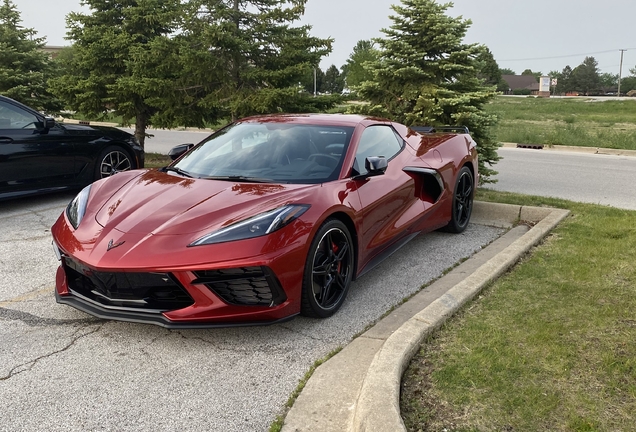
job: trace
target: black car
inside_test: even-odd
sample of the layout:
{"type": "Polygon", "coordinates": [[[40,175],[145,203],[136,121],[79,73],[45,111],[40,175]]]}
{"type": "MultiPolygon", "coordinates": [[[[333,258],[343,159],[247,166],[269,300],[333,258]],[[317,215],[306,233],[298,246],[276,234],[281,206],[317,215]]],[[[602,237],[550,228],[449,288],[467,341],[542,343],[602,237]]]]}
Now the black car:
{"type": "Polygon", "coordinates": [[[81,187],[121,171],[144,167],[144,151],[133,135],[115,128],[77,124],[62,124],[12,99],[0,95],[0,200],[14,197],[81,187]]]}

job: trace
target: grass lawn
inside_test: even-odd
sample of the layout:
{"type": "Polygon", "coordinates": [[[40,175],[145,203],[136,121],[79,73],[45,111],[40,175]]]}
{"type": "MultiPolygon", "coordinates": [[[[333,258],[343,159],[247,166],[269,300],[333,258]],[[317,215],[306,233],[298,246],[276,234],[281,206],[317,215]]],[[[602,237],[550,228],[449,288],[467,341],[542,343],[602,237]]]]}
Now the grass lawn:
{"type": "Polygon", "coordinates": [[[636,150],[636,100],[594,101],[587,99],[578,99],[512,98],[499,96],[485,108],[489,112],[496,113],[500,120],[496,130],[496,136],[499,141],[527,144],[559,145],[611,148],[636,150]]]}
{"type": "Polygon", "coordinates": [[[173,161],[168,156],[163,154],[157,153],[145,152],[145,159],[144,168],[157,168],[166,166],[173,161]]]}
{"type": "Polygon", "coordinates": [[[636,212],[595,205],[481,190],[477,199],[518,204],[551,206],[570,209],[573,213],[512,270],[490,286],[473,302],[452,318],[422,346],[404,376],[401,405],[403,417],[409,431],[636,431],[636,212]]]}

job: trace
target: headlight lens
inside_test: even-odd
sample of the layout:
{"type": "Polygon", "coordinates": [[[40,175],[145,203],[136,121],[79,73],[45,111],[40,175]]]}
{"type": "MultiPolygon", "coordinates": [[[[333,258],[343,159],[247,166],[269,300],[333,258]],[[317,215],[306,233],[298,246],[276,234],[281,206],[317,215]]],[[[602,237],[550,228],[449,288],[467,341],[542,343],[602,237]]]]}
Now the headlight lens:
{"type": "Polygon", "coordinates": [[[287,225],[299,217],[309,209],[310,205],[288,205],[258,215],[243,221],[228,226],[222,229],[202,237],[188,246],[195,246],[213,244],[253,238],[266,235],[279,229],[287,225]]]}
{"type": "Polygon", "coordinates": [[[82,190],[68,205],[66,211],[67,216],[72,226],[77,229],[82,220],[84,216],[91,187],[91,184],[82,190]]]}

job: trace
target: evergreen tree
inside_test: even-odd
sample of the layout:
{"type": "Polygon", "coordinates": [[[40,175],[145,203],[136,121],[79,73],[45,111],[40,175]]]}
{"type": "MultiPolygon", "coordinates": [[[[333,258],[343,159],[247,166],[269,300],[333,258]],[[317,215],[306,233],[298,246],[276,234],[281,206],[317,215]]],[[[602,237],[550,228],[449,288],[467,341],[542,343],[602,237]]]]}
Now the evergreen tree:
{"type": "Polygon", "coordinates": [[[601,85],[598,64],[594,57],[586,57],[583,62],[572,71],[572,75],[575,81],[576,86],[576,90],[582,92],[587,95],[598,91],[601,85]]]}
{"type": "Polygon", "coordinates": [[[494,181],[488,178],[497,173],[485,165],[492,166],[499,158],[496,151],[498,145],[491,131],[496,122],[496,116],[486,113],[482,108],[496,95],[495,88],[485,86],[479,75],[479,57],[484,55],[485,47],[477,44],[464,44],[463,40],[471,22],[463,19],[450,17],[445,13],[451,4],[438,5],[434,0],[402,0],[402,5],[391,6],[397,14],[390,17],[394,24],[388,29],[382,30],[387,37],[375,40],[380,48],[380,58],[369,66],[374,78],[365,82],[357,89],[360,96],[369,101],[370,105],[356,108],[365,112],[385,116],[408,125],[460,125],[468,127],[478,146],[481,179],[486,182],[494,181]]]}
{"type": "Polygon", "coordinates": [[[338,68],[335,65],[331,65],[325,73],[324,84],[324,91],[333,94],[341,94],[344,88],[344,79],[338,68]]]}
{"type": "Polygon", "coordinates": [[[114,114],[122,116],[124,122],[135,121],[135,135],[143,147],[146,128],[153,123],[153,117],[158,111],[157,102],[164,99],[171,92],[180,71],[174,63],[176,49],[171,35],[178,28],[182,15],[180,0],[82,0],[82,4],[92,9],[90,14],[72,13],[67,16],[68,33],[67,38],[74,42],[72,53],[63,57],[60,63],[64,72],[62,76],[51,81],[52,90],[73,109],[89,115],[98,117],[112,110],[114,114]]]}
{"type": "Polygon", "coordinates": [[[36,37],[37,33],[34,29],[21,27],[21,16],[15,5],[9,0],[4,0],[0,6],[0,94],[19,101],[33,108],[51,113],[59,112],[62,107],[60,101],[51,95],[47,88],[47,81],[56,73],[55,65],[51,60],[49,55],[42,50],[45,44],[45,39],[36,37]]]}
{"type": "Polygon", "coordinates": [[[309,34],[311,27],[306,25],[294,26],[304,13],[306,0],[191,0],[196,15],[187,20],[184,35],[189,48],[182,53],[185,62],[191,65],[192,72],[187,78],[191,81],[184,87],[195,89],[201,98],[201,104],[216,109],[234,119],[247,115],[277,112],[302,112],[322,110],[334,104],[334,99],[327,97],[315,98],[306,92],[298,92],[298,83],[306,83],[306,78],[313,75],[313,68],[318,66],[321,58],[330,52],[332,40],[313,37],[309,34]]]}
{"type": "Polygon", "coordinates": [[[358,86],[363,82],[372,79],[373,75],[366,67],[367,63],[377,61],[380,52],[375,47],[373,41],[367,40],[360,40],[357,43],[342,69],[345,82],[348,88],[352,88],[358,86]]]}

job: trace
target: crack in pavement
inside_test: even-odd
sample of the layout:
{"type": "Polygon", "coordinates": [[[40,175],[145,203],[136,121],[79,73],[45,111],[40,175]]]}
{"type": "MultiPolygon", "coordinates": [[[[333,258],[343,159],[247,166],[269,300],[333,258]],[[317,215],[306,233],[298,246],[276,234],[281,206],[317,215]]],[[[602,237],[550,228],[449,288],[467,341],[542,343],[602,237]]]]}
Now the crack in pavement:
{"type": "Polygon", "coordinates": [[[0,320],[13,321],[20,321],[31,327],[54,326],[60,326],[72,324],[94,324],[106,321],[95,318],[65,319],[45,318],[25,312],[17,310],[0,307],[0,320]]]}
{"type": "Polygon", "coordinates": [[[301,331],[287,326],[283,324],[279,324],[280,327],[285,329],[293,333],[298,334],[309,339],[320,342],[324,342],[328,340],[329,339],[323,339],[307,334],[306,334],[301,331]]]}
{"type": "Polygon", "coordinates": [[[83,334],[77,335],[80,331],[90,326],[83,327],[74,332],[72,340],[64,347],[58,350],[40,356],[32,360],[13,367],[6,376],[0,376],[0,381],[5,381],[17,375],[31,370],[39,361],[69,350],[79,340],[97,332],[105,325],[103,323],[93,330],[83,334]]]}

